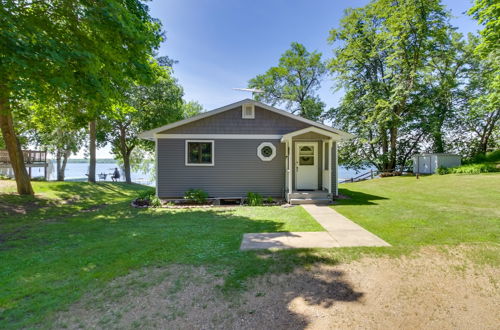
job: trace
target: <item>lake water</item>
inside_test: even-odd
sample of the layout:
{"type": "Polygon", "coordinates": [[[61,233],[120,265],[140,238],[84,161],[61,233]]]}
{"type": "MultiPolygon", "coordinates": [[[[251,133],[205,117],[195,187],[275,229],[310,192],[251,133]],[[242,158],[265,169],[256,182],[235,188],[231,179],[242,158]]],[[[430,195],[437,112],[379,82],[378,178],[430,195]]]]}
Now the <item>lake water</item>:
{"type": "MultiPolygon", "coordinates": [[[[68,180],[86,180],[88,171],[88,163],[68,163],[65,170],[65,178],[68,180]]],[[[138,183],[154,186],[155,184],[154,179],[148,174],[132,171],[131,175],[132,177],[132,181],[138,183]]],[[[120,167],[115,163],[113,163],[96,163],[96,174],[104,173],[108,174],[107,181],[111,181],[111,175],[116,167],[120,167]]],[[[347,179],[358,175],[367,171],[367,170],[358,171],[347,169],[341,166],[339,168],[339,180],[347,179]]],[[[52,167],[52,171],[49,171],[49,180],[55,180],[56,176],[55,169],[55,162],[52,167]]],[[[32,172],[33,177],[39,176],[43,176],[43,169],[37,170],[37,169],[32,172]]],[[[120,180],[123,181],[124,177],[123,171],[120,170],[121,174],[120,180]]],[[[98,177],[96,177],[97,181],[98,177]]]]}

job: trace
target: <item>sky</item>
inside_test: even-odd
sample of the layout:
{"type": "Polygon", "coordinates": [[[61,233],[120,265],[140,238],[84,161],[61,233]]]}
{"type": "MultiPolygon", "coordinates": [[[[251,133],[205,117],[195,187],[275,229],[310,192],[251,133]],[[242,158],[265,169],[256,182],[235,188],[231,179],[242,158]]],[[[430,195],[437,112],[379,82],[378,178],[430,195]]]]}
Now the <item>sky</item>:
{"type": "MultiPolygon", "coordinates": [[[[322,53],[325,60],[332,56],[332,47],[327,41],[329,31],[338,26],[346,8],[364,6],[370,1],[364,0],[239,0],[154,0],[148,3],[151,16],[159,19],[162,23],[166,38],[159,51],[160,56],[166,55],[179,62],[174,66],[174,74],[184,91],[186,101],[194,100],[202,104],[205,110],[211,110],[252,96],[247,92],[236,91],[232,89],[247,87],[248,80],[276,65],[280,57],[290,46],[292,42],[302,43],[310,51],[316,50],[322,53]]],[[[452,23],[461,33],[475,32],[480,27],[465,13],[472,5],[472,0],[444,0],[443,3],[453,14],[452,23]]],[[[328,108],[338,105],[343,91],[333,91],[333,81],[328,77],[323,81],[319,95],[328,108]]],[[[112,158],[108,146],[97,151],[97,158],[112,158]]],[[[84,157],[82,149],[74,158],[84,157]]]]}

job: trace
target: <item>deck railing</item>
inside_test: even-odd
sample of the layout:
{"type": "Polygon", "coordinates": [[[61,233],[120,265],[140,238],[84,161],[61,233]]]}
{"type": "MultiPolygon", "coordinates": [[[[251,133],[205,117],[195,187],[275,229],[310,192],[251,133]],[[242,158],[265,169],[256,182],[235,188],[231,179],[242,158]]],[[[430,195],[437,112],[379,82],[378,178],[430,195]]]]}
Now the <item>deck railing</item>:
{"type": "MultiPolygon", "coordinates": [[[[24,161],[26,164],[45,163],[47,162],[47,152],[45,151],[27,150],[23,150],[24,161]]],[[[0,163],[3,163],[10,164],[10,158],[7,150],[0,150],[0,163]]]]}

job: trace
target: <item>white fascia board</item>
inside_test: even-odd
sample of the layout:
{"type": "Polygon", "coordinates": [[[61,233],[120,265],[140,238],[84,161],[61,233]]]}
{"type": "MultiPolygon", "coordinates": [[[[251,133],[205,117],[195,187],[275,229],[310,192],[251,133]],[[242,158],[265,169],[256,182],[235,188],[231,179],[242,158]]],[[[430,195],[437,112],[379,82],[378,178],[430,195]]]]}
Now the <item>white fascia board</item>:
{"type": "Polygon", "coordinates": [[[155,134],[156,139],[246,139],[269,140],[280,140],[282,137],[282,135],[269,135],[247,134],[155,134]]]}

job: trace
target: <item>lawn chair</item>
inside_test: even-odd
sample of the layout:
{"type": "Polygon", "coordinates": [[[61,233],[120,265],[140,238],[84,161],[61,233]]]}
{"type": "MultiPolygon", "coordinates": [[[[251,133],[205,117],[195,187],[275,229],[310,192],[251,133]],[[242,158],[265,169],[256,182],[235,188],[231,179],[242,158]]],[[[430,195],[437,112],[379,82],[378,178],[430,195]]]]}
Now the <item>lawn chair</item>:
{"type": "Polygon", "coordinates": [[[98,176],[100,181],[105,181],[107,177],[107,174],[105,173],[102,173],[98,174],[98,176]]]}

